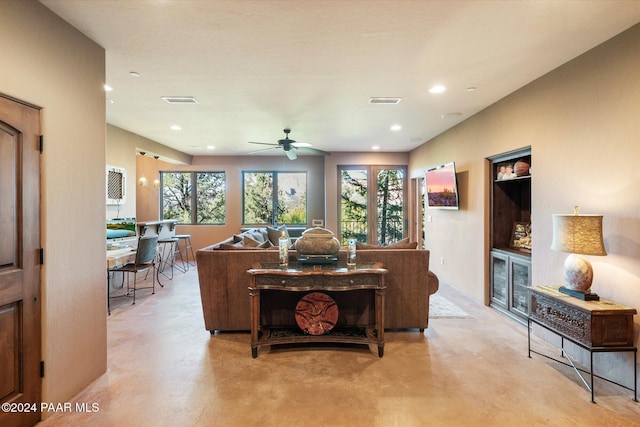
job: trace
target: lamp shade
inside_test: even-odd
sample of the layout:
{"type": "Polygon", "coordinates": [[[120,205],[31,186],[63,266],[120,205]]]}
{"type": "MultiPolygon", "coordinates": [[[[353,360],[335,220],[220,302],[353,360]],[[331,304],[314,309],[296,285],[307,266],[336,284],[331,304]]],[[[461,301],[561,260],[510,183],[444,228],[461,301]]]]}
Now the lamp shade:
{"type": "Polygon", "coordinates": [[[553,214],[553,238],[551,249],[575,254],[590,255],[597,255],[602,256],[607,255],[604,245],[602,233],[602,215],[553,214]]]}

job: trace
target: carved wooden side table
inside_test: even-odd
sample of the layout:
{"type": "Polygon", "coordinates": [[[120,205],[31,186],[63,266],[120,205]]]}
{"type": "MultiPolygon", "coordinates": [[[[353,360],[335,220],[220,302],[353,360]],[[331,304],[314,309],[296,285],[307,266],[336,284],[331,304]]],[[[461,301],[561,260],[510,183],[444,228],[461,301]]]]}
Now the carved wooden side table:
{"type": "Polygon", "coordinates": [[[573,368],[591,393],[591,402],[595,404],[593,380],[593,354],[607,352],[633,352],[634,385],[633,389],[604,378],[598,377],[624,388],[633,391],[633,400],[637,402],[637,350],[633,342],[633,316],[637,313],[636,309],[624,306],[602,299],[598,301],[585,301],[560,293],[557,287],[547,286],[531,287],[530,312],[528,318],[528,349],[530,358],[532,352],[552,359],[564,364],[564,362],[557,360],[531,349],[531,333],[532,323],[537,324],[553,332],[561,337],[561,353],[569,362],[568,366],[573,368]],[[580,375],[580,370],[569,357],[564,348],[565,339],[590,352],[590,363],[589,368],[590,384],[580,375]]]}

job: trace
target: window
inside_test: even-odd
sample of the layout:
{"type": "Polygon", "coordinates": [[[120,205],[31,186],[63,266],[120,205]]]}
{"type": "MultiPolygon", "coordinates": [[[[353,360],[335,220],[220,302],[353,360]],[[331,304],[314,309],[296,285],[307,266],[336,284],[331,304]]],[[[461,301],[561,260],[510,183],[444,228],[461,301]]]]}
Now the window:
{"type": "Polygon", "coordinates": [[[386,245],[397,242],[404,237],[406,220],[405,204],[406,184],[406,167],[360,166],[340,166],[339,171],[340,180],[339,185],[340,202],[339,207],[339,233],[344,244],[349,235],[353,234],[359,242],[381,245],[386,245]]]}
{"type": "Polygon", "coordinates": [[[226,217],[226,177],[224,172],[161,172],[161,198],[160,202],[162,207],[161,217],[163,220],[170,219],[179,219],[184,224],[224,224],[226,217]]]}
{"type": "Polygon", "coordinates": [[[298,225],[307,223],[307,172],[243,172],[243,224],[252,225],[281,224],[298,225]]]}

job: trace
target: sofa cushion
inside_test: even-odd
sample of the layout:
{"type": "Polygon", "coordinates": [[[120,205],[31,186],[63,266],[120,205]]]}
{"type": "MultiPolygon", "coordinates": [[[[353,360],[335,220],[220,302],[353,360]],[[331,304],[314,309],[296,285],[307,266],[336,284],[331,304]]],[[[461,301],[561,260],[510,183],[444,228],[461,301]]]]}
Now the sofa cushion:
{"type": "Polygon", "coordinates": [[[233,249],[244,248],[243,242],[241,241],[237,241],[239,242],[231,243],[222,243],[215,249],[224,250],[233,249]]]}
{"type": "Polygon", "coordinates": [[[356,249],[413,249],[417,249],[417,242],[409,242],[409,238],[405,238],[395,243],[385,246],[373,245],[357,242],[356,245],[356,249]]]}

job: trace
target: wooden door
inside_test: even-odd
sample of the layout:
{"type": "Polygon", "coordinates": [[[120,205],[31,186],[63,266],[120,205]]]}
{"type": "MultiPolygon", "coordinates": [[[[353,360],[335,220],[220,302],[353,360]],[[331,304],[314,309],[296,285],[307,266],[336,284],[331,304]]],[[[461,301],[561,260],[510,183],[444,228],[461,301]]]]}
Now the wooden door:
{"type": "Polygon", "coordinates": [[[29,426],[37,423],[40,418],[41,384],[40,370],[41,350],[40,261],[40,147],[39,141],[40,123],[39,109],[0,95],[0,405],[0,426],[29,426]]]}

